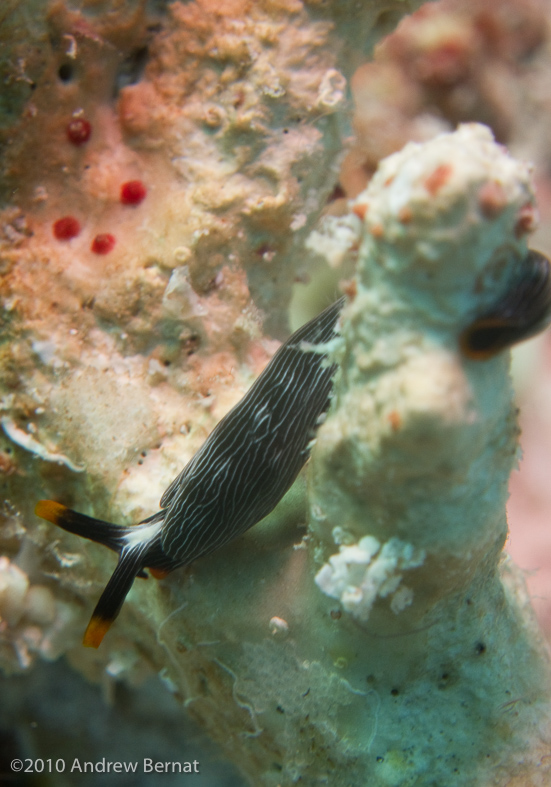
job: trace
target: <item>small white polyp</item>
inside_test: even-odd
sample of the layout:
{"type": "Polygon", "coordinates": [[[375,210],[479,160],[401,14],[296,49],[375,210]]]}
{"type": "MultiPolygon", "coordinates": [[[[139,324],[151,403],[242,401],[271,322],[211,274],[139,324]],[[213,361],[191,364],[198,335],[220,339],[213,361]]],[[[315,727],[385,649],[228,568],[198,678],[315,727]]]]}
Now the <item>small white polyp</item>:
{"type": "Polygon", "coordinates": [[[392,538],[381,547],[380,542],[372,536],[365,536],[356,544],[340,547],[339,552],[331,556],[318,572],[315,578],[316,584],[327,595],[340,601],[345,611],[357,619],[365,622],[377,597],[383,598],[393,594],[391,605],[392,611],[397,614],[412,603],[413,591],[405,586],[399,587],[405,570],[418,567],[424,562],[425,552],[397,538],[392,538]]]}

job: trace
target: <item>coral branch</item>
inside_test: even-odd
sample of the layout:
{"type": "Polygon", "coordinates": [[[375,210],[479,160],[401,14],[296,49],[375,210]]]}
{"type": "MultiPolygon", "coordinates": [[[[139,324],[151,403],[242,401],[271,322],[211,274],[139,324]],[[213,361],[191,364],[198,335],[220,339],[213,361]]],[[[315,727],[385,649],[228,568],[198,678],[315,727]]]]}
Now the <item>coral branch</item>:
{"type": "MultiPolygon", "coordinates": [[[[515,232],[520,212],[533,203],[529,169],[494,144],[489,132],[481,126],[464,126],[425,145],[412,144],[383,162],[358,203],[369,205],[364,217],[355,296],[344,313],[333,407],[317,438],[310,466],[311,543],[319,566],[315,582],[326,596],[339,599],[343,612],[326,641],[327,650],[349,652],[347,678],[358,687],[368,679],[382,701],[374,746],[380,763],[364,760],[369,785],[441,782],[451,785],[508,784],[513,773],[530,785],[550,734],[549,663],[533,623],[524,610],[524,592],[501,553],[507,534],[505,507],[509,474],[516,463],[517,429],[508,372],[508,352],[484,361],[464,357],[458,339],[465,326],[497,299],[501,303],[532,275],[524,239],[515,232]],[[487,211],[484,197],[492,184],[500,184],[499,210],[487,211]],[[514,718],[506,711],[512,698],[518,698],[514,718]]],[[[334,603],[329,598],[324,605],[329,618],[334,603]]]]}

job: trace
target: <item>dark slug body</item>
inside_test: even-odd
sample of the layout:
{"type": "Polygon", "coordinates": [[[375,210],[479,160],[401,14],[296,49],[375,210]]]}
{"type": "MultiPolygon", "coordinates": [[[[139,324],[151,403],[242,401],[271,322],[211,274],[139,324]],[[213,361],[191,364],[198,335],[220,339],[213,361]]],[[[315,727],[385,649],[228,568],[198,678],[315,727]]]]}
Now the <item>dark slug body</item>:
{"type": "Polygon", "coordinates": [[[143,569],[148,567],[155,576],[161,576],[219,548],[257,523],[273,509],[290,487],[308,458],[310,443],[315,434],[320,417],[328,409],[335,367],[327,364],[323,348],[312,347],[327,343],[336,336],[336,324],[344,302],[341,298],[293,334],[281,347],[244,397],[219,423],[193,458],[163,494],[160,504],[161,510],[137,525],[124,527],[85,516],[53,501],[39,501],[36,514],[69,531],[106,545],[120,554],[119,562],[95,609],[85,635],[84,645],[97,647],[119,611],[136,576],[145,576],[143,569]]]}
{"type": "Polygon", "coordinates": [[[292,484],[308,457],[310,442],[314,436],[319,418],[328,408],[335,367],[325,364],[326,355],[307,346],[328,343],[335,335],[335,325],[345,299],[340,299],[312,321],[301,328],[282,346],[245,396],[218,424],[202,447],[163,495],[160,504],[166,511],[161,539],[163,551],[181,565],[215,549],[252,526],[272,510],[292,484]]]}
{"type": "Polygon", "coordinates": [[[532,337],[545,328],[551,316],[551,274],[549,262],[545,256],[538,252],[529,249],[515,281],[509,283],[506,291],[495,304],[474,320],[460,335],[460,347],[467,357],[474,360],[487,360],[508,347],[532,337]]]}

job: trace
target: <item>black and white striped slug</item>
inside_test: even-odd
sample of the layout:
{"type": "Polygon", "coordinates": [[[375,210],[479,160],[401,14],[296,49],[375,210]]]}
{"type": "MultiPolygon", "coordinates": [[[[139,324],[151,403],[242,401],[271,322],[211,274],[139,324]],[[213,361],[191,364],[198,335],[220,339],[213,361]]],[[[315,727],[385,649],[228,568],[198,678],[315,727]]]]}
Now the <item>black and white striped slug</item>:
{"type": "Polygon", "coordinates": [[[68,531],[103,544],[119,553],[119,562],[96,606],[84,636],[84,646],[97,647],[119,612],[136,576],[145,576],[143,569],[147,568],[158,578],[224,545],[264,518],[276,505],[291,486],[308,457],[310,444],[322,414],[328,409],[335,366],[327,363],[323,348],[318,348],[335,337],[337,321],[344,302],[342,297],[293,334],[279,349],[244,397],[217,425],[203,445],[165,492],[160,501],[161,510],[134,526],[120,526],[80,514],[55,501],[41,499],[35,508],[36,514],[68,531]]]}

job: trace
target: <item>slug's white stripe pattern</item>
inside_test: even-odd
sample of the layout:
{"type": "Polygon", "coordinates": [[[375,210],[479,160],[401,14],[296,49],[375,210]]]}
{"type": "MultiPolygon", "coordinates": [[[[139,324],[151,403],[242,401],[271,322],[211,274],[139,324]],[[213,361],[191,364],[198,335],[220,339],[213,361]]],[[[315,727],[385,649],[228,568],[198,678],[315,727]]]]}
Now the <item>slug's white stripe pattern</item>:
{"type": "Polygon", "coordinates": [[[345,299],[341,299],[296,332],[278,351],[246,395],[215,428],[205,443],[163,495],[160,510],[134,527],[121,526],[81,514],[55,501],[43,500],[37,504],[36,513],[68,531],[104,544],[119,553],[119,562],[95,608],[83,640],[86,646],[97,648],[119,611],[136,576],[145,576],[144,567],[158,577],[218,548],[255,524],[273,509],[289,488],[307,459],[310,445],[322,415],[329,405],[334,367],[327,363],[323,346],[336,336],[336,324],[345,299]]]}
{"type": "Polygon", "coordinates": [[[203,446],[163,495],[160,506],[167,507],[161,537],[163,551],[178,563],[186,563],[213,550],[243,532],[268,514],[290,487],[308,457],[308,446],[315,433],[319,417],[328,407],[334,367],[326,363],[326,354],[314,346],[328,343],[336,335],[335,326],[345,299],[341,299],[296,332],[279,350],[243,399],[215,428],[203,446]]]}

